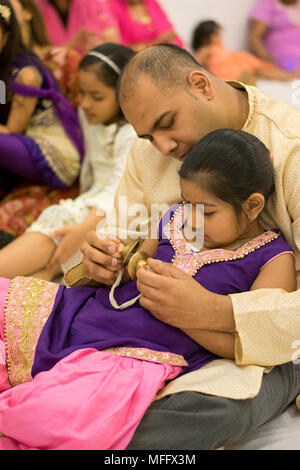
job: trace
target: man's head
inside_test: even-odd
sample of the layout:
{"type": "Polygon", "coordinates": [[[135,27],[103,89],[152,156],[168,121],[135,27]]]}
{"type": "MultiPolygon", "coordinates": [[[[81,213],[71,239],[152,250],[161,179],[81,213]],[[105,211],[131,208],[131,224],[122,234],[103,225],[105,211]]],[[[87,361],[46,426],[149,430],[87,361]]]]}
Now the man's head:
{"type": "Polygon", "coordinates": [[[186,153],[205,135],[214,130],[224,127],[224,113],[220,107],[220,101],[216,96],[216,89],[224,86],[224,84],[201,67],[195,59],[185,50],[176,46],[167,44],[155,45],[141,51],[129,62],[121,76],[117,92],[117,98],[125,116],[135,129],[139,137],[147,139],[162,153],[182,160],[186,153]]]}

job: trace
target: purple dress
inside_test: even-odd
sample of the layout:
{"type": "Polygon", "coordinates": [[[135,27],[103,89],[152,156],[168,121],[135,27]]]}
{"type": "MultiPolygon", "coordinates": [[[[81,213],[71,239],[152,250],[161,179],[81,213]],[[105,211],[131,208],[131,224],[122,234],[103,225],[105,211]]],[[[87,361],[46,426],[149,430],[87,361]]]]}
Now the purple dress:
{"type": "Polygon", "coordinates": [[[264,44],[267,49],[275,60],[276,65],[290,72],[300,65],[300,3],[290,6],[282,4],[277,0],[258,0],[250,13],[250,18],[254,20],[259,20],[268,26],[267,32],[264,38],[264,44]]]}
{"type": "MultiPolygon", "coordinates": [[[[110,288],[79,287],[70,289],[60,285],[57,293],[53,309],[39,338],[32,370],[32,376],[50,369],[59,361],[78,349],[91,348],[102,351],[112,348],[131,348],[135,350],[142,347],[155,352],[168,352],[183,356],[187,363],[181,373],[193,372],[217,357],[203,348],[180,330],[158,320],[137,302],[133,305],[121,311],[113,308],[110,303],[109,296],[110,288]]],[[[159,244],[155,258],[172,264],[189,274],[206,289],[216,293],[225,295],[249,290],[263,266],[273,258],[285,252],[294,252],[277,230],[268,231],[232,251],[220,249],[197,252],[192,251],[181,234],[183,220],[182,215],[183,204],[177,204],[170,209],[168,222],[159,226],[159,244]]],[[[132,281],[116,289],[115,298],[119,305],[139,295],[136,283],[132,281]]],[[[162,220],[166,221],[165,214],[162,220]]]]}

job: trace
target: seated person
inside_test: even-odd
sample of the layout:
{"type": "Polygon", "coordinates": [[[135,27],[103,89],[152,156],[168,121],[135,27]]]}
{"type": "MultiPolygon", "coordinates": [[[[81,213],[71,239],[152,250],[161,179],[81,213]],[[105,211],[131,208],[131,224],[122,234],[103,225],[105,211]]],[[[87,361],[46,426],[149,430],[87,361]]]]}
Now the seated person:
{"type": "Polygon", "coordinates": [[[223,43],[222,36],[222,27],[214,21],[210,20],[200,23],[195,29],[192,36],[192,48],[195,58],[212,73],[219,78],[225,80],[235,80],[254,85],[257,78],[271,79],[285,81],[291,80],[299,75],[300,69],[290,73],[280,69],[271,63],[262,60],[247,52],[232,52],[227,49],[223,43]]]}
{"type": "Polygon", "coordinates": [[[296,70],[300,65],[300,4],[299,0],[257,0],[252,9],[249,16],[250,20],[249,35],[249,47],[254,54],[261,59],[269,61],[288,72],[296,70]]]}

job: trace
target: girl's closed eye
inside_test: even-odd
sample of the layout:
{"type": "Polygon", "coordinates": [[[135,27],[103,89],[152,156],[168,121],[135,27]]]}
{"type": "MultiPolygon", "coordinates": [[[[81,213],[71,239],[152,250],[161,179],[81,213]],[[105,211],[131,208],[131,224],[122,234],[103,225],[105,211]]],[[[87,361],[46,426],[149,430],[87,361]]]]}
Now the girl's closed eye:
{"type": "Polygon", "coordinates": [[[99,102],[104,100],[104,97],[102,96],[96,95],[92,95],[92,99],[95,101],[99,102]]]}

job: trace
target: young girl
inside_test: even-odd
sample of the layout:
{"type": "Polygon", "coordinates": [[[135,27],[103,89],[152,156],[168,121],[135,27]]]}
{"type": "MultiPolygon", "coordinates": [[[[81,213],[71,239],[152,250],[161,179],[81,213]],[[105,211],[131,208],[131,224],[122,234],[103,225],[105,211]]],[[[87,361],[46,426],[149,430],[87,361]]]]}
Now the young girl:
{"type": "Polygon", "coordinates": [[[112,209],[115,192],[125,168],[126,158],[136,134],[133,129],[125,120],[115,98],[115,88],[123,66],[135,53],[125,46],[107,43],[92,50],[83,58],[79,68],[79,82],[80,118],[85,139],[86,153],[80,176],[81,195],[74,200],[64,200],[59,204],[48,207],[26,233],[0,251],[0,271],[2,276],[11,278],[17,275],[31,275],[50,280],[61,272],[61,266],[75,254],[84,240],[85,233],[95,229],[98,221],[112,209]]]}
{"type": "MultiPolygon", "coordinates": [[[[121,311],[111,306],[109,288],[84,287],[70,288],[28,278],[17,278],[12,281],[1,279],[2,308],[5,319],[2,339],[6,347],[6,358],[3,350],[0,410],[0,430],[4,436],[0,441],[2,449],[124,449],[128,444],[142,416],[165,381],[182,374],[198,369],[216,358],[218,343],[212,342],[208,332],[187,333],[159,321],[136,301],[121,311]],[[7,361],[10,385],[7,380],[7,361]]],[[[211,290],[220,295],[275,286],[292,292],[296,287],[293,251],[277,229],[264,230],[257,219],[274,188],[272,162],[268,150],[257,138],[242,131],[218,130],[204,137],[186,158],[179,173],[183,202],[172,207],[159,223],[158,238],[147,253],[153,256],[156,244],[155,260],[147,260],[153,270],[158,260],[170,263],[194,278],[204,294],[211,290]],[[185,219],[183,211],[186,202],[192,206],[191,217],[186,223],[195,229],[195,212],[197,203],[204,205],[204,246],[195,250],[185,238],[185,219]]],[[[139,294],[136,282],[130,281],[115,290],[116,302],[130,301],[139,294]]],[[[222,357],[234,358],[234,334],[226,334],[228,338],[223,341],[222,357]]],[[[149,249],[148,239],[142,249],[149,249]]]]}
{"type": "Polygon", "coordinates": [[[76,112],[59,91],[53,76],[35,55],[26,51],[22,45],[18,25],[12,8],[8,0],[0,0],[0,78],[6,85],[6,104],[0,106],[0,163],[1,173],[6,172],[17,175],[23,179],[57,188],[64,188],[72,185],[78,175],[83,148],[82,136],[76,112]]]}

